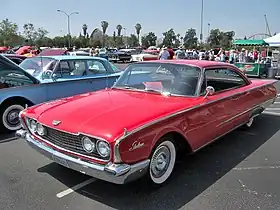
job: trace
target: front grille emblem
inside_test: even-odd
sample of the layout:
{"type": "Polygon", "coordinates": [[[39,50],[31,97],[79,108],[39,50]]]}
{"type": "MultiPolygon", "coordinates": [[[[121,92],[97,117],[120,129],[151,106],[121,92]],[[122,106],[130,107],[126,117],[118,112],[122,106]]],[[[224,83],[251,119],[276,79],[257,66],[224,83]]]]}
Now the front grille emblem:
{"type": "Polygon", "coordinates": [[[52,123],[55,127],[56,126],[60,124],[62,122],[58,120],[53,120],[52,123]]]}

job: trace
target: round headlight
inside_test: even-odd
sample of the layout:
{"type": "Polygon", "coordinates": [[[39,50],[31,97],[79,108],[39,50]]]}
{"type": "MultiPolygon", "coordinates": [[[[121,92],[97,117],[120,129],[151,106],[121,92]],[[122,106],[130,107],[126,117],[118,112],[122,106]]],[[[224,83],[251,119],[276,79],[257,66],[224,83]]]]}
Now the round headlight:
{"type": "Polygon", "coordinates": [[[103,157],[108,157],[110,154],[110,146],[108,145],[109,144],[103,141],[98,141],[97,144],[97,150],[100,156],[101,155],[103,157]]]}
{"type": "Polygon", "coordinates": [[[84,150],[89,153],[93,152],[95,149],[95,143],[88,137],[83,137],[82,140],[82,145],[84,150]]]}
{"type": "Polygon", "coordinates": [[[30,122],[29,120],[30,124],[29,128],[31,132],[36,132],[37,130],[37,122],[35,120],[31,119],[30,118],[30,122]]]}
{"type": "Polygon", "coordinates": [[[45,135],[46,133],[46,129],[41,125],[43,124],[38,123],[37,126],[37,133],[41,136],[45,135]]]}

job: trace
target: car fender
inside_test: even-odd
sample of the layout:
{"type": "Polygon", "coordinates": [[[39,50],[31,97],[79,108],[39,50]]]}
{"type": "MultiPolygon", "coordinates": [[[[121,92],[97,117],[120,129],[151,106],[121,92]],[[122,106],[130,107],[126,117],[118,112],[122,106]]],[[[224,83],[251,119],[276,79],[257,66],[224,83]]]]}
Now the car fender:
{"type": "Polygon", "coordinates": [[[161,138],[167,135],[172,133],[176,133],[182,136],[185,140],[187,144],[191,147],[190,141],[189,141],[187,137],[183,132],[182,130],[177,127],[173,126],[169,126],[167,127],[162,127],[164,128],[160,130],[155,136],[152,140],[150,144],[150,151],[152,152],[153,149],[157,144],[160,140],[161,138]]]}

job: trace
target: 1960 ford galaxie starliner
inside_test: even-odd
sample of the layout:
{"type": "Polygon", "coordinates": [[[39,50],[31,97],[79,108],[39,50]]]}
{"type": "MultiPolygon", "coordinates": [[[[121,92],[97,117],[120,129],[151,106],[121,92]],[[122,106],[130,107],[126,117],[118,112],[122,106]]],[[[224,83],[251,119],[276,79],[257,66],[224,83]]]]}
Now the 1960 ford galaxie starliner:
{"type": "Polygon", "coordinates": [[[164,184],[172,173],[178,152],[193,153],[216,139],[241,126],[251,127],[255,117],[261,114],[266,107],[273,103],[276,97],[275,80],[250,80],[238,69],[232,65],[220,62],[185,60],[165,60],[167,61],[143,62],[130,64],[112,88],[37,105],[22,111],[20,116],[25,130],[18,130],[17,136],[24,138],[29,145],[54,161],[62,165],[97,178],[118,184],[122,184],[133,180],[145,175],[155,184],[164,184]]]}
{"type": "Polygon", "coordinates": [[[119,77],[120,73],[113,64],[109,63],[106,59],[98,58],[87,56],[41,56],[29,58],[26,59],[18,66],[4,57],[0,55],[0,129],[13,131],[18,130],[21,126],[18,117],[19,112],[23,110],[26,105],[30,106],[51,100],[97,90],[103,89],[106,87],[111,87],[118,77],[119,77]]]}

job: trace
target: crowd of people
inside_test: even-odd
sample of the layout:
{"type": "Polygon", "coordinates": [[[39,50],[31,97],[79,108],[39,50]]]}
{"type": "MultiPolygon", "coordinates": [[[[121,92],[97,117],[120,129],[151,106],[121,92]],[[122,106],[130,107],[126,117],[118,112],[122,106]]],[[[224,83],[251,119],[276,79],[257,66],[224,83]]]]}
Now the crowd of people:
{"type": "Polygon", "coordinates": [[[259,63],[268,61],[267,60],[267,53],[265,49],[256,50],[258,49],[256,48],[251,49],[253,50],[248,50],[244,48],[240,50],[236,49],[234,49],[227,51],[221,48],[217,50],[200,50],[200,51],[195,49],[191,50],[187,50],[183,48],[185,47],[180,47],[175,51],[171,48],[166,47],[162,47],[159,54],[159,59],[161,60],[172,59],[190,59],[205,60],[216,61],[234,63],[239,62],[243,63],[250,62],[259,62],[259,63]]]}

